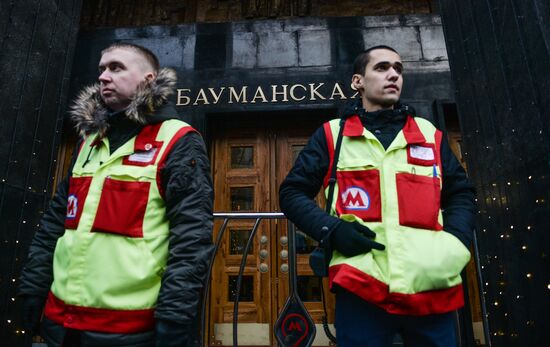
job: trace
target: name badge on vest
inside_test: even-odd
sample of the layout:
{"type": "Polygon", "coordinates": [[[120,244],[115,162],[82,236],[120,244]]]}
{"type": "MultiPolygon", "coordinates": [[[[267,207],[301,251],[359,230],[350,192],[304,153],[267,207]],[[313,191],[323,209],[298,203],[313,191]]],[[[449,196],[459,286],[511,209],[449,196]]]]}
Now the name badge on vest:
{"type": "Polygon", "coordinates": [[[435,150],[435,146],[432,144],[426,144],[422,145],[412,145],[407,148],[407,158],[409,164],[417,165],[430,166],[435,164],[436,155],[435,150]]]}
{"type": "Polygon", "coordinates": [[[413,145],[412,147],[411,145],[411,157],[416,159],[427,160],[434,160],[435,158],[434,153],[432,148],[413,145]]]}
{"type": "Polygon", "coordinates": [[[139,151],[133,154],[128,156],[123,160],[123,164],[130,165],[136,165],[141,166],[148,165],[153,163],[155,159],[157,154],[158,148],[146,146],[144,151],[139,151]]]}

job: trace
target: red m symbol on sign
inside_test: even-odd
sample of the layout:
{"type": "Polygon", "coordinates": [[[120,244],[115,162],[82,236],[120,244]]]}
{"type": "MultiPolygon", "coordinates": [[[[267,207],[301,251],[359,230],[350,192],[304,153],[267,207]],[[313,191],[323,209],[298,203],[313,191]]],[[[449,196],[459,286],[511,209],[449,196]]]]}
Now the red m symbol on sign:
{"type": "Polygon", "coordinates": [[[299,323],[295,321],[291,321],[289,325],[287,330],[289,331],[296,330],[301,332],[302,330],[302,329],[299,323]]]}

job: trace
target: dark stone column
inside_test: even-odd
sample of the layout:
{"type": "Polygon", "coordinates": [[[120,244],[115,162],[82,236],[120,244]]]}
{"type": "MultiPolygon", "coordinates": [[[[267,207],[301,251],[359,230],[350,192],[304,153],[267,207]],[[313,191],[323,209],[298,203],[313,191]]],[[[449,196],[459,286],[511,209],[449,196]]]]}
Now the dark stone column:
{"type": "Polygon", "coordinates": [[[549,344],[548,313],[550,306],[549,261],[550,235],[548,231],[550,208],[550,48],[550,4],[544,0],[492,0],[484,1],[440,0],[440,8],[462,129],[464,149],[469,171],[478,191],[479,216],[477,233],[479,241],[484,293],[487,304],[490,337],[493,346],[545,346],[549,344]]]}
{"type": "Polygon", "coordinates": [[[22,346],[26,335],[22,334],[19,316],[19,300],[16,296],[19,275],[26,258],[28,247],[37,229],[40,217],[51,195],[58,147],[63,118],[82,1],[78,0],[22,0],[0,2],[0,73],[4,80],[0,89],[0,137],[1,141],[0,152],[0,340],[4,346],[22,346]]]}

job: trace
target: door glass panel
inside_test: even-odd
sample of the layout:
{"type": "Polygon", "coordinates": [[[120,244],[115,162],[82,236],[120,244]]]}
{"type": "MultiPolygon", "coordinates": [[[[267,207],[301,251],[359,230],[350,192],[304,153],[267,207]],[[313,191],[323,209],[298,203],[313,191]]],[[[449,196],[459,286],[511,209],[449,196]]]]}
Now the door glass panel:
{"type": "MultiPolygon", "coordinates": [[[[240,298],[239,302],[250,302],[254,301],[254,280],[252,275],[245,275],[242,279],[240,294],[240,298]]],[[[228,287],[229,285],[228,292],[228,302],[234,302],[236,296],[237,288],[237,282],[238,276],[229,276],[228,287]]]]}
{"type": "Polygon", "coordinates": [[[254,187],[231,187],[230,191],[231,211],[249,211],[253,210],[254,204],[254,187]]]}
{"type": "Polygon", "coordinates": [[[233,169],[248,168],[252,168],[254,164],[253,158],[254,154],[253,146],[240,146],[236,147],[231,147],[231,168],[233,169]]]}
{"type": "Polygon", "coordinates": [[[298,276],[297,283],[298,293],[302,301],[317,302],[321,301],[321,282],[319,277],[315,276],[298,276]]]}
{"type": "Polygon", "coordinates": [[[318,242],[311,238],[301,231],[297,230],[295,238],[296,239],[295,243],[296,249],[297,254],[309,254],[318,246],[318,242]]]}
{"type": "MultiPolygon", "coordinates": [[[[249,237],[250,237],[251,231],[252,230],[232,229],[230,231],[230,248],[229,253],[232,255],[239,255],[243,254],[245,248],[249,237]]],[[[249,255],[254,253],[254,244],[252,243],[250,248],[249,255]]]]}

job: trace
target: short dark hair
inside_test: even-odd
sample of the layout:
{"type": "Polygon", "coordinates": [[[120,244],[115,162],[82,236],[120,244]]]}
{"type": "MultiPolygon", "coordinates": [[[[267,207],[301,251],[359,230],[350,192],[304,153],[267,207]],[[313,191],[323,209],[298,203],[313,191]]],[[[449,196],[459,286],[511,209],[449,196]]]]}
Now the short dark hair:
{"type": "Polygon", "coordinates": [[[142,46],[136,44],[124,42],[114,42],[106,48],[102,50],[101,55],[114,49],[121,48],[131,49],[141,55],[151,66],[156,74],[160,68],[159,61],[155,54],[148,49],[142,46]]]}
{"type": "Polygon", "coordinates": [[[380,49],[384,49],[392,51],[399,54],[395,49],[389,46],[385,45],[378,45],[369,48],[361,52],[355,59],[353,65],[353,74],[357,74],[364,75],[366,67],[369,61],[370,57],[370,52],[374,50],[380,49]]]}

